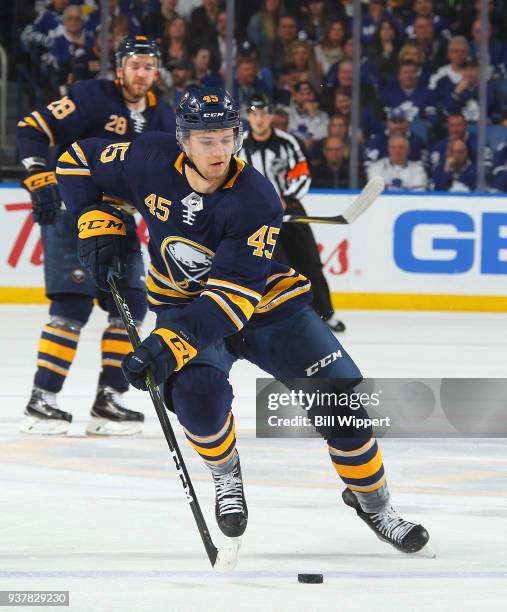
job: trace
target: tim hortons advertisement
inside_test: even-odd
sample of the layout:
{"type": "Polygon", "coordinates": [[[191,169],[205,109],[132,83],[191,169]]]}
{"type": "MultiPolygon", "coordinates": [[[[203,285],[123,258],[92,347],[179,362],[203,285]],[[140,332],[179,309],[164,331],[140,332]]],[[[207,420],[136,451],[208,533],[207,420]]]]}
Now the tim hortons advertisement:
{"type": "MultiPolygon", "coordinates": [[[[334,298],[342,308],[408,308],[507,311],[507,197],[407,195],[382,195],[353,225],[313,225],[324,271],[334,298]]],[[[8,185],[0,188],[0,267],[0,301],[41,301],[43,294],[43,253],[39,227],[32,222],[28,195],[23,189],[8,185]]],[[[334,216],[345,210],[356,194],[311,193],[303,200],[307,213],[313,215],[334,216]]],[[[146,227],[141,222],[139,232],[142,242],[146,244],[146,227]]]]}

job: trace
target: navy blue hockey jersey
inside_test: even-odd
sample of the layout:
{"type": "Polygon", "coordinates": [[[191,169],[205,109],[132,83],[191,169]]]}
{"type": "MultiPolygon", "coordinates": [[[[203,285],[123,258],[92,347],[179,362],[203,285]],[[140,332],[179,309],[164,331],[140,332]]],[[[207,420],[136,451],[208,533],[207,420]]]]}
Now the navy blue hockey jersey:
{"type": "Polygon", "coordinates": [[[237,157],[232,158],[229,174],[221,188],[212,194],[195,193],[187,181],[184,170],[185,157],[177,146],[174,135],[152,132],[141,136],[133,142],[110,143],[101,139],[88,139],[75,143],[59,158],[56,171],[61,193],[68,210],[77,215],[84,208],[100,200],[104,192],[129,200],[145,219],[150,234],[149,251],[151,262],[147,280],[148,300],[152,309],[174,308],[172,319],[196,338],[201,348],[209,343],[237,332],[253,317],[265,319],[285,315],[311,301],[310,282],[303,276],[271,259],[283,215],[280,199],[270,182],[257,171],[237,157]]]}
{"type": "Polygon", "coordinates": [[[21,158],[39,157],[49,160],[49,146],[57,145],[57,156],[75,141],[81,138],[98,137],[113,140],[129,141],[144,132],[157,130],[175,133],[175,116],[171,108],[150,91],[147,95],[147,107],[143,113],[131,111],[125,104],[118,81],[97,79],[82,81],[70,87],[68,95],[46,106],[34,111],[25,117],[18,123],[17,140],[21,158]]]}

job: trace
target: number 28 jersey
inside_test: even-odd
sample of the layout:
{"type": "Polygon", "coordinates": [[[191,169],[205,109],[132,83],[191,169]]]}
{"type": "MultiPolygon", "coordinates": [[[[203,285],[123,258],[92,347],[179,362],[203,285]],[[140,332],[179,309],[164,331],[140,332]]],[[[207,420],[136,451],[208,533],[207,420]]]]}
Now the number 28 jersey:
{"type": "Polygon", "coordinates": [[[94,138],[76,142],[59,158],[56,171],[61,192],[68,210],[76,215],[84,208],[100,200],[105,191],[129,202],[141,213],[148,227],[150,264],[147,280],[148,298],[151,309],[173,308],[175,321],[198,339],[201,348],[209,343],[237,332],[250,320],[256,321],[281,318],[311,301],[310,283],[304,276],[272,259],[283,214],[279,198],[270,182],[252,167],[236,157],[232,157],[229,173],[220,189],[209,195],[194,192],[185,178],[185,156],[177,147],[174,135],[152,132],[139,137],[132,143],[114,143],[94,138]]]}

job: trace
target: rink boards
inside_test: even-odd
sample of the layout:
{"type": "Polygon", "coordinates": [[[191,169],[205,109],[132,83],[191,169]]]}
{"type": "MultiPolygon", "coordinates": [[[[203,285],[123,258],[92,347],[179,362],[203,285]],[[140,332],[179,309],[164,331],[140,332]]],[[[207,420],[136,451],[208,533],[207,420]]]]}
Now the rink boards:
{"type": "MultiPolygon", "coordinates": [[[[320,249],[324,270],[337,308],[438,310],[507,311],[507,197],[498,196],[458,194],[385,194],[352,226],[314,225],[313,229],[320,249]]],[[[39,228],[31,222],[29,199],[26,192],[13,184],[2,184],[0,188],[0,302],[35,303],[44,301],[42,262],[43,256],[39,228]]],[[[339,213],[356,197],[356,193],[315,190],[303,200],[308,214],[333,216],[339,213]]],[[[146,240],[145,229],[141,223],[140,232],[142,240],[146,240]]]]}

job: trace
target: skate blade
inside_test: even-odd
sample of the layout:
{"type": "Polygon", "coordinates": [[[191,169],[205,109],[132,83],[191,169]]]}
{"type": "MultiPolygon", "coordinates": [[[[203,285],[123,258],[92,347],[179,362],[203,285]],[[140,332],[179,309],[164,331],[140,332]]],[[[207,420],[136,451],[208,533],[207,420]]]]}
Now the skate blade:
{"type": "Polygon", "coordinates": [[[42,419],[32,416],[27,418],[25,422],[21,425],[20,430],[21,433],[35,435],[54,435],[54,436],[67,434],[71,424],[67,421],[58,419],[42,419]]]}
{"type": "Polygon", "coordinates": [[[223,547],[218,550],[217,558],[213,567],[218,571],[230,571],[234,569],[237,564],[242,541],[240,537],[235,538],[229,538],[230,542],[228,546],[223,547]]]}
{"type": "Polygon", "coordinates": [[[421,550],[416,552],[417,553],[413,553],[413,556],[424,558],[433,559],[437,557],[436,553],[432,547],[428,544],[426,544],[421,550]]]}
{"type": "Polygon", "coordinates": [[[92,436],[132,436],[141,433],[143,424],[141,422],[131,421],[120,422],[107,419],[100,417],[91,417],[91,418],[86,428],[86,434],[92,436]]]}

